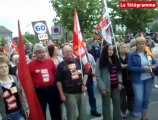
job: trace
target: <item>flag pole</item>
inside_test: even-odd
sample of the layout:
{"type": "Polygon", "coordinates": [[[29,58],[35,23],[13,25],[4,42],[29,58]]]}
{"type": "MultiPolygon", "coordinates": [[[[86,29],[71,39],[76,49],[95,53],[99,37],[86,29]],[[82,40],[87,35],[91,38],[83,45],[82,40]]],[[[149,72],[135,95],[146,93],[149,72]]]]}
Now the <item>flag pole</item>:
{"type": "Polygon", "coordinates": [[[28,39],[24,38],[24,40],[26,40],[29,44],[33,45],[33,43],[31,43],[28,39]]]}
{"type": "MultiPolygon", "coordinates": [[[[86,71],[89,71],[90,66],[89,65],[86,55],[85,46],[85,42],[84,42],[80,27],[77,13],[76,8],[74,10],[74,21],[73,36],[73,44],[74,48],[73,46],[74,51],[74,55],[80,59],[81,67],[81,68],[83,72],[83,66],[81,65],[84,65],[86,71]]],[[[84,77],[82,72],[82,79],[84,77]]]]}
{"type": "Polygon", "coordinates": [[[79,42],[79,53],[78,51],[79,55],[80,63],[81,69],[82,79],[83,81],[83,69],[82,64],[82,60],[80,52],[81,48],[81,44],[79,42]]]}

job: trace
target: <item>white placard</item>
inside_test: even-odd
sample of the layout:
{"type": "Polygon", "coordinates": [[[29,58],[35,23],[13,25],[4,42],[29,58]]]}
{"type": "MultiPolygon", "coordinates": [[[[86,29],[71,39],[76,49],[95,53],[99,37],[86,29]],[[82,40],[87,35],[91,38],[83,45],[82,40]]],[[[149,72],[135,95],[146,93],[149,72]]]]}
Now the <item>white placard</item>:
{"type": "Polygon", "coordinates": [[[38,34],[39,41],[40,40],[44,40],[48,39],[48,37],[47,33],[43,33],[45,34],[38,34]]]}

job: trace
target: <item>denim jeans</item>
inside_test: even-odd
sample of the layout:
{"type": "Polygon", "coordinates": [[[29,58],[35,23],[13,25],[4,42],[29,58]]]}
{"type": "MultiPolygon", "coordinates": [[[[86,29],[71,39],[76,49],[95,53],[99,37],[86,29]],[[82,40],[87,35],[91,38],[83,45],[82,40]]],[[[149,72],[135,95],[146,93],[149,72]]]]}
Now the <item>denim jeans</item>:
{"type": "Polygon", "coordinates": [[[151,94],[153,82],[153,79],[149,79],[147,80],[143,80],[138,83],[134,83],[134,82],[132,83],[133,87],[134,95],[135,99],[134,97],[134,110],[133,112],[135,116],[140,116],[142,112],[147,112],[149,101],[151,94]]]}
{"type": "Polygon", "coordinates": [[[14,112],[6,115],[7,116],[1,119],[3,120],[25,120],[25,119],[21,113],[20,111],[16,111],[18,112],[14,112]]]}

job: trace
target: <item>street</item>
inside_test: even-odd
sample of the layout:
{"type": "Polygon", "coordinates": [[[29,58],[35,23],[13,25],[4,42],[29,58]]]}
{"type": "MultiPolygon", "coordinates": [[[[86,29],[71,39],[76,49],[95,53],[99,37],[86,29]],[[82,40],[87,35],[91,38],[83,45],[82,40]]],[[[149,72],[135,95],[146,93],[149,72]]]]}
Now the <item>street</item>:
{"type": "MultiPolygon", "coordinates": [[[[148,111],[148,119],[151,120],[158,120],[158,90],[157,88],[153,88],[151,97],[150,102],[150,103],[148,111]]],[[[96,99],[98,112],[100,112],[101,114],[102,108],[101,97],[97,89],[96,88],[96,84],[95,82],[94,88],[96,99]]],[[[102,120],[102,117],[98,117],[100,118],[90,116],[90,120],[102,120]]],[[[49,110],[47,110],[47,120],[50,120],[49,110]]],[[[66,120],[66,114],[65,107],[63,112],[64,116],[64,120],[66,120]]],[[[87,104],[87,108],[89,109],[89,104],[87,104]]]]}

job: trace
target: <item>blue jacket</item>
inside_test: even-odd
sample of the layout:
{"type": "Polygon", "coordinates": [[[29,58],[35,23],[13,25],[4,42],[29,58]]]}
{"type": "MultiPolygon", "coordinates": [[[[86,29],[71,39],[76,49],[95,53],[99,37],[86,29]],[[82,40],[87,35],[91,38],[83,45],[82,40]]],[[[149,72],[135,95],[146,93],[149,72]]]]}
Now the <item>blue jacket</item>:
{"type": "MultiPolygon", "coordinates": [[[[138,82],[136,83],[140,82],[141,73],[144,73],[145,72],[145,68],[141,65],[141,57],[139,56],[137,51],[135,52],[134,52],[130,54],[129,53],[128,64],[128,70],[130,71],[131,75],[131,80],[134,82],[138,82]]],[[[155,64],[155,61],[152,57],[152,65],[155,64]]],[[[152,71],[151,76],[152,74],[152,78],[154,78],[154,74],[152,71]]],[[[147,58],[147,53],[146,56],[147,58]]]]}

